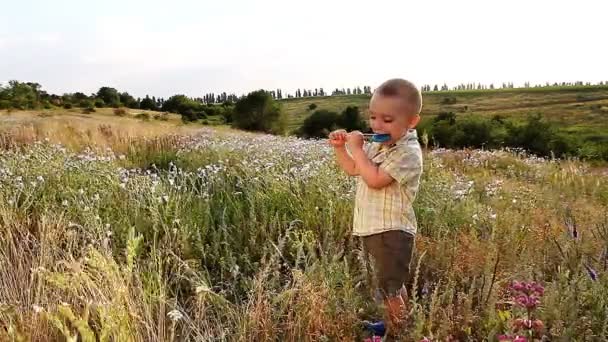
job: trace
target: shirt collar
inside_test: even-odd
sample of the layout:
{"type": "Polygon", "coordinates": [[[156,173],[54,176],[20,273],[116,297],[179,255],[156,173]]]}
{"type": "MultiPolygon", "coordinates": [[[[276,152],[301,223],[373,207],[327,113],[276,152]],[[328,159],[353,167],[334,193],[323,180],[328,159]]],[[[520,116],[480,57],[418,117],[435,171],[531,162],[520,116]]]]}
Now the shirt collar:
{"type": "Polygon", "coordinates": [[[414,129],[408,129],[403,135],[402,137],[398,139],[394,144],[388,145],[381,144],[381,150],[389,149],[398,145],[406,144],[410,141],[414,140],[418,140],[417,131],[414,129]]]}

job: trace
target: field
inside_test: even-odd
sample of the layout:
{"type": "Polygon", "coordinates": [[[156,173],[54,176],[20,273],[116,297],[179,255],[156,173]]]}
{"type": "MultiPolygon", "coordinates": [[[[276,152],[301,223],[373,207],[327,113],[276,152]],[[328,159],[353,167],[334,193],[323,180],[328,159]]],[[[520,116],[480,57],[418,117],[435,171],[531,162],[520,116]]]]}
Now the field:
{"type": "MultiPolygon", "coordinates": [[[[556,124],[562,131],[579,135],[585,140],[608,142],[608,86],[585,86],[581,87],[510,89],[471,91],[428,92],[423,94],[424,104],[422,115],[424,121],[434,118],[440,112],[453,112],[459,115],[479,115],[491,117],[497,115],[520,120],[531,114],[539,113],[549,121],[556,124]]],[[[350,96],[336,96],[317,98],[303,98],[283,100],[282,103],[290,118],[290,129],[297,129],[308,114],[308,106],[313,103],[320,109],[340,112],[348,106],[357,106],[365,112],[367,108],[369,97],[365,95],[352,95],[350,96]]]]}
{"type": "MultiPolygon", "coordinates": [[[[70,340],[97,341],[359,341],[364,338],[359,320],[381,317],[379,308],[373,303],[368,261],[350,232],[355,181],[338,171],[326,142],[246,133],[223,128],[182,125],[178,118],[144,121],[132,118],[139,111],[120,118],[104,111],[86,116],[73,112],[3,112],[0,118],[0,263],[0,340],[23,341],[70,340]]],[[[608,340],[608,170],[580,162],[541,159],[518,151],[439,150],[425,151],[425,171],[415,207],[419,226],[409,313],[400,335],[403,341],[465,341],[494,340],[530,320],[535,336],[561,341],[608,340]],[[522,297],[508,292],[513,281],[535,281],[544,289],[539,303],[522,310],[522,297]]],[[[578,129],[596,131],[607,121],[582,119],[580,106],[608,103],[605,98],[579,102],[568,93],[555,93],[541,106],[533,93],[520,95],[519,103],[577,122],[578,129]]],[[[520,108],[508,108],[507,93],[498,92],[492,100],[465,94],[450,94],[458,99],[452,107],[469,106],[469,110],[506,113],[520,108]]],[[[356,98],[314,99],[320,108],[339,109],[356,98]]],[[[304,111],[309,99],[284,102],[293,115],[304,111]]],[[[442,108],[439,95],[428,102],[427,111],[438,111],[442,108]]],[[[606,92],[591,91],[584,96],[607,96],[606,92]]]]}

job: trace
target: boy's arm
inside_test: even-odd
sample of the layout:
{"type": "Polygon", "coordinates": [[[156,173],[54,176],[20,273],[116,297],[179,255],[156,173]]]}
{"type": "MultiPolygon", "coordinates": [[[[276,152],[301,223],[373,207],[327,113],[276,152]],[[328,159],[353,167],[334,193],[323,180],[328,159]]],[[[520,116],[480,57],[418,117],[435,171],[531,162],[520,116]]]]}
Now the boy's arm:
{"type": "Polygon", "coordinates": [[[401,145],[396,149],[378,166],[368,159],[359,142],[360,138],[354,136],[350,138],[354,146],[352,154],[357,170],[369,187],[379,189],[384,187],[390,184],[394,181],[400,184],[407,184],[415,182],[411,184],[418,184],[422,171],[423,162],[419,146],[405,146],[401,145]]]}
{"type": "Polygon", "coordinates": [[[340,147],[336,147],[335,150],[337,161],[339,165],[347,174],[351,176],[355,176],[359,174],[356,167],[355,162],[351,157],[345,147],[344,145],[340,147]]]}
{"type": "Polygon", "coordinates": [[[389,174],[378,167],[368,158],[362,148],[355,147],[352,152],[352,158],[355,164],[355,168],[368,186],[375,189],[380,189],[387,186],[393,182],[394,180],[389,174]]]}

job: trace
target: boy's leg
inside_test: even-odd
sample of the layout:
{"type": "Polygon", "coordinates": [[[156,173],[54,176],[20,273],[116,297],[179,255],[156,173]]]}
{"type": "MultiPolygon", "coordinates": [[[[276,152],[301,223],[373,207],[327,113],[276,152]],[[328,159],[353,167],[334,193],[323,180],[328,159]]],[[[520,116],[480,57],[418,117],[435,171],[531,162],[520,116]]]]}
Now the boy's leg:
{"type": "Polygon", "coordinates": [[[374,259],[375,272],[379,287],[383,293],[388,324],[394,327],[402,321],[406,306],[407,298],[401,297],[401,290],[408,281],[410,274],[410,265],[414,247],[414,236],[408,233],[401,231],[390,231],[369,236],[364,239],[365,246],[374,259]]]}
{"type": "Polygon", "coordinates": [[[384,258],[386,263],[385,268],[386,277],[385,284],[387,294],[386,303],[387,313],[392,323],[397,324],[403,320],[408,299],[405,293],[405,299],[401,291],[408,282],[411,274],[411,269],[410,269],[414,246],[414,236],[408,233],[401,231],[391,231],[384,237],[386,249],[384,258]]]}

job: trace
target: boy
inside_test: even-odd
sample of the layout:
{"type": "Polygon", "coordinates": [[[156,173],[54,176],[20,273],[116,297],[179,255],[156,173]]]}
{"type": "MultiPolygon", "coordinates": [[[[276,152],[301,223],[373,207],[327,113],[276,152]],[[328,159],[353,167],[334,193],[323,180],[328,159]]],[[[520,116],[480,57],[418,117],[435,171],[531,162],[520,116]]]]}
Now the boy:
{"type": "Polygon", "coordinates": [[[411,82],[401,79],[392,79],[385,82],[374,92],[369,105],[369,126],[375,134],[390,134],[390,140],[382,143],[373,142],[364,147],[364,137],[359,131],[348,133],[341,129],[329,134],[330,144],[334,147],[338,164],[347,174],[358,177],[354,210],[353,235],[361,237],[364,248],[374,259],[376,278],[383,295],[389,332],[401,321],[407,299],[402,297],[401,293],[410,276],[410,263],[412,256],[417,225],[412,203],[416,196],[422,171],[422,153],[415,128],[419,121],[422,102],[420,91],[411,82]]]}

